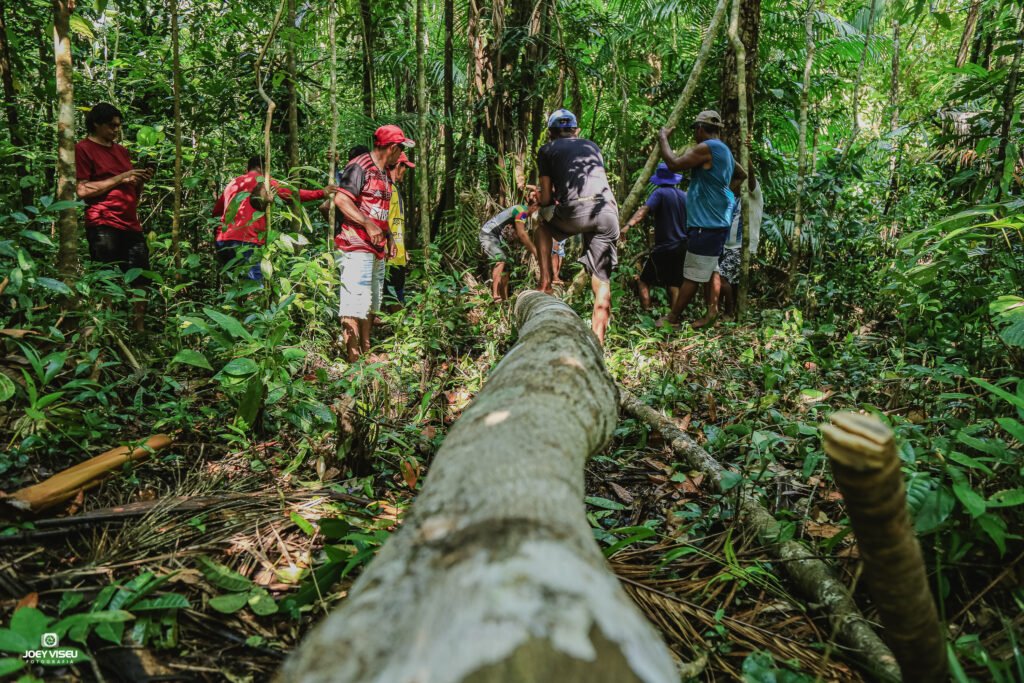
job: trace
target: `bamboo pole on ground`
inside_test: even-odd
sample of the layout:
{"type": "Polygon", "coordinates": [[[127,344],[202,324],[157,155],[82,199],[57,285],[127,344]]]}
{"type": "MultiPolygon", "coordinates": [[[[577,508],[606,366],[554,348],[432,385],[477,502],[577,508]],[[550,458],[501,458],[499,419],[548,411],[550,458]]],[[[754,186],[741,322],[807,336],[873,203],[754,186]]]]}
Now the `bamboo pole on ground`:
{"type": "MultiPolygon", "coordinates": [[[[833,574],[826,564],[801,543],[793,540],[779,542],[782,527],[772,514],[750,492],[740,491],[738,518],[773,554],[795,588],[809,601],[820,606],[837,636],[851,651],[850,656],[879,681],[901,681],[900,670],[893,654],[863,616],[844,585],[833,574]]],[[[661,433],[672,449],[688,466],[701,472],[711,481],[714,489],[720,492],[722,477],[726,469],[663,414],[651,408],[620,386],[620,404],[623,411],[661,433]]]]}
{"type": "Polygon", "coordinates": [[[583,505],[585,461],[611,437],[617,417],[615,386],[604,366],[602,348],[587,325],[564,303],[540,292],[524,292],[515,303],[520,339],[490,374],[481,392],[449,431],[409,515],[352,588],[343,604],[306,638],[278,675],[280,681],[351,683],[416,680],[437,683],[509,683],[527,681],[556,681],[568,683],[673,683],[680,680],[668,649],[611,573],[594,539],[583,505]]]}
{"type": "Polygon", "coordinates": [[[910,523],[905,488],[892,432],[874,417],[848,412],[832,414],[831,424],[821,425],[825,451],[831,463],[835,481],[842,492],[864,565],[864,577],[885,629],[885,639],[890,644],[906,681],[944,681],[947,677],[946,641],[929,586],[921,550],[910,523]]]}
{"type": "Polygon", "coordinates": [[[25,511],[37,512],[71,499],[81,491],[97,484],[104,476],[128,463],[144,459],[152,453],[168,447],[173,441],[171,437],[165,434],[157,434],[146,440],[143,445],[133,448],[123,446],[115,448],[63,471],[35,485],[18,490],[6,499],[12,506],[25,511]]]}

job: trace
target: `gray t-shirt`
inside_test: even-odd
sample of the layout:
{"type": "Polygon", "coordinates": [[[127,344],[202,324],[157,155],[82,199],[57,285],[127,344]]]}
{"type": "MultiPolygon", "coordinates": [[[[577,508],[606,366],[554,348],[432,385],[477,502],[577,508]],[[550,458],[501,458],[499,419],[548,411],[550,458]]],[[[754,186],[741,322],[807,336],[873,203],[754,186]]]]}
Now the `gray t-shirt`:
{"type": "Polygon", "coordinates": [[[604,204],[604,208],[615,208],[615,200],[609,185],[601,150],[594,142],[580,138],[560,138],[547,143],[538,152],[538,175],[551,177],[553,197],[560,205],[571,205],[578,202],[582,199],[588,203],[604,204]]]}

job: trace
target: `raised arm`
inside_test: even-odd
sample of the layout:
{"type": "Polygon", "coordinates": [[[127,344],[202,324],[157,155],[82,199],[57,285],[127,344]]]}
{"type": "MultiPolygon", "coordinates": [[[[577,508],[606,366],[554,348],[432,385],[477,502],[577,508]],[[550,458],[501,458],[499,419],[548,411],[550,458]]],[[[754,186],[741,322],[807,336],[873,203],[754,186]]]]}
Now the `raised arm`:
{"type": "Polygon", "coordinates": [[[662,128],[659,132],[659,145],[661,154],[669,169],[673,171],[687,170],[703,166],[712,160],[710,149],[706,144],[701,143],[689,148],[681,155],[675,154],[668,139],[674,128],[662,128]]]}

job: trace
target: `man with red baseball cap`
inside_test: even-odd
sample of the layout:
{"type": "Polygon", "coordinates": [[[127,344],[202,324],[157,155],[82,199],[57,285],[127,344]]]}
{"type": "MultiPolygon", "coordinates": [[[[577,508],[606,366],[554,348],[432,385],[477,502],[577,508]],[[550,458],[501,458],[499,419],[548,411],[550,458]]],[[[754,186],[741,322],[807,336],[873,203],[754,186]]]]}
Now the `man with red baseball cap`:
{"type": "Polygon", "coordinates": [[[384,125],[374,132],[374,148],[369,152],[353,158],[344,169],[334,201],[342,217],[335,236],[336,260],[340,275],[339,315],[349,362],[353,362],[369,350],[373,316],[380,309],[385,273],[385,258],[396,250],[388,222],[392,189],[387,169],[398,163],[404,149],[415,145],[397,125],[384,125]]]}

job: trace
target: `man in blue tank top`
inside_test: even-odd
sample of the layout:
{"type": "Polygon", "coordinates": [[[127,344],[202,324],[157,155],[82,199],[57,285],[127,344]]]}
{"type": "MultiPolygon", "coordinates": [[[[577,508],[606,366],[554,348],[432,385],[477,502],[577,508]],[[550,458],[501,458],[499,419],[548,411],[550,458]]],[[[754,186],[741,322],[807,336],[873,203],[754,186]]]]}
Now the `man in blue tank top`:
{"type": "Polygon", "coordinates": [[[694,137],[697,144],[678,156],[673,152],[668,139],[673,129],[662,128],[659,133],[660,153],[671,171],[691,170],[691,180],[687,194],[687,224],[688,240],[683,269],[684,281],[668,315],[658,323],[677,325],[682,312],[694,297],[699,285],[703,284],[707,314],[692,324],[696,329],[714,322],[718,315],[720,281],[713,277],[729,231],[733,208],[736,198],[729,186],[734,181],[741,181],[746,178],[746,173],[735,161],[727,145],[720,140],[722,121],[717,112],[708,110],[700,113],[693,122],[694,137]]]}

